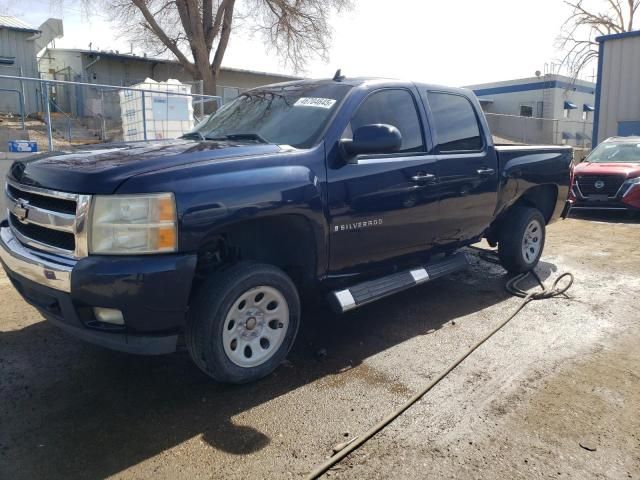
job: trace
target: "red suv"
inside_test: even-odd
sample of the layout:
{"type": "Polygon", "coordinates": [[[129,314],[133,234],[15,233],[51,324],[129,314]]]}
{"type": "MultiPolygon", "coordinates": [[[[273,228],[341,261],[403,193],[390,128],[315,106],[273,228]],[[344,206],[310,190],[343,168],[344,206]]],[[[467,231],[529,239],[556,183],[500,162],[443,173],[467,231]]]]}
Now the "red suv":
{"type": "Polygon", "coordinates": [[[583,162],[575,167],[573,174],[572,186],[569,197],[573,209],[616,210],[640,210],[640,137],[611,137],[603,142],[594,149],[583,162]]]}

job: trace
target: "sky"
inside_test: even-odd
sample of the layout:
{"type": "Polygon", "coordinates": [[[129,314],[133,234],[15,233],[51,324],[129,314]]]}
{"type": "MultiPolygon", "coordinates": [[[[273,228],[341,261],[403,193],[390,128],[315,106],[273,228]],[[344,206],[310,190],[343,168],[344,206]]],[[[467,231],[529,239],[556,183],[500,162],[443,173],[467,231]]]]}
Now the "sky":
{"type": "MultiPolygon", "coordinates": [[[[355,9],[332,17],[333,35],[328,62],[317,59],[310,62],[300,76],[317,77],[330,77],[338,67],[348,76],[370,76],[400,78],[456,86],[534,76],[537,69],[544,73],[561,56],[555,47],[557,36],[569,11],[561,0],[391,0],[354,0],[355,9]]],[[[90,41],[94,48],[130,52],[130,41],[119,36],[104,16],[94,15],[87,19],[73,1],[25,0],[10,4],[10,13],[35,26],[39,25],[50,16],[64,19],[65,38],[56,41],[56,47],[75,48],[88,48],[90,41]]],[[[278,73],[294,74],[292,68],[282,62],[275,52],[269,51],[260,38],[252,38],[247,31],[240,29],[233,34],[222,66],[278,73]]],[[[133,45],[134,54],[142,54],[143,50],[133,45]]],[[[588,78],[593,72],[584,74],[588,78]]]]}

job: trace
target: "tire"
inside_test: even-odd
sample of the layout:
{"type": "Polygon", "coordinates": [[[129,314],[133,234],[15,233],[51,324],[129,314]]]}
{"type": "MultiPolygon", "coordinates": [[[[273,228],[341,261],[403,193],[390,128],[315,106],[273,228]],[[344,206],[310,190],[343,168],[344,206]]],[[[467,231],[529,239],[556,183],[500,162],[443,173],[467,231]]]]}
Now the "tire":
{"type": "Polygon", "coordinates": [[[300,300],[295,286],[289,277],[280,269],[267,264],[240,263],[227,270],[211,275],[201,286],[193,299],[185,333],[186,344],[194,363],[207,375],[220,382],[240,384],[255,381],[266,376],[275,370],[285,358],[294,343],[300,321],[300,300]]]}
{"type": "Polygon", "coordinates": [[[538,263],[543,251],[546,237],[545,218],[539,210],[531,207],[517,206],[512,209],[501,230],[498,241],[498,252],[501,265],[511,273],[521,273],[533,270],[538,263]]]}

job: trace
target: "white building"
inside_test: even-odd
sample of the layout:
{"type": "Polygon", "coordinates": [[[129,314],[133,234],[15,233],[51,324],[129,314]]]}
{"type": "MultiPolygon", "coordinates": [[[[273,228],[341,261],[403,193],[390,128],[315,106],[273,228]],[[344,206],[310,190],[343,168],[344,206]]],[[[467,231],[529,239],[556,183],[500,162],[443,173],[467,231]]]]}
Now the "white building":
{"type": "MultiPolygon", "coordinates": [[[[38,60],[41,78],[110,85],[127,86],[142,82],[148,77],[156,81],[164,81],[175,78],[183,83],[193,83],[192,93],[200,93],[198,83],[188,71],[177,61],[122,53],[115,51],[100,51],[76,49],[47,48],[38,60]]],[[[221,96],[224,103],[235,98],[244,90],[268,84],[293,80],[300,77],[232,68],[222,66],[217,79],[217,95],[221,96]]],[[[63,111],[79,116],[98,114],[120,116],[118,111],[102,110],[104,105],[97,105],[103,101],[98,92],[59,87],[55,93],[55,101],[63,111]]]]}
{"type": "Polygon", "coordinates": [[[598,67],[598,86],[595,103],[596,109],[596,116],[593,128],[593,137],[596,144],[611,136],[621,136],[640,135],[640,30],[626,33],[603,36],[596,39],[600,43],[598,67]]]}
{"type": "Polygon", "coordinates": [[[540,76],[467,86],[480,100],[494,134],[510,139],[533,143],[561,143],[586,147],[590,146],[594,111],[596,84],[555,74],[548,74],[540,76]]]}

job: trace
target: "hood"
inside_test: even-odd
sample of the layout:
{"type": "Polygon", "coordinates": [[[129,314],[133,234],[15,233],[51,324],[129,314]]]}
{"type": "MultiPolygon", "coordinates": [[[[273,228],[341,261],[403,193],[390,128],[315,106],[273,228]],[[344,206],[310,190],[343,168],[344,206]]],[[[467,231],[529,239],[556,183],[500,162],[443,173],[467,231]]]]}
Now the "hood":
{"type": "Polygon", "coordinates": [[[596,163],[582,162],[575,167],[574,172],[575,175],[621,175],[630,178],[634,178],[640,176],[640,162],[636,163],[602,163],[600,162],[596,163]]]}
{"type": "Polygon", "coordinates": [[[66,152],[51,152],[15,162],[11,167],[10,176],[18,182],[33,186],[75,193],[96,194],[112,194],[122,182],[134,176],[167,168],[205,161],[231,159],[276,153],[283,150],[278,146],[273,145],[228,141],[206,141],[179,139],[175,140],[135,142],[104,145],[66,152]]]}

